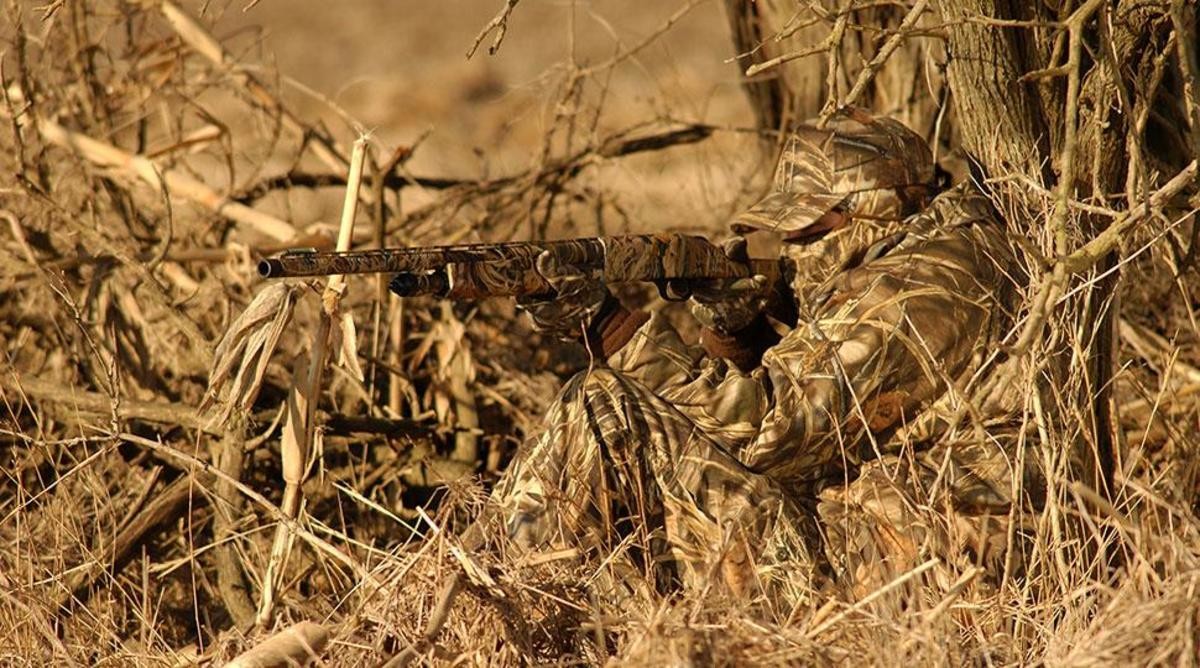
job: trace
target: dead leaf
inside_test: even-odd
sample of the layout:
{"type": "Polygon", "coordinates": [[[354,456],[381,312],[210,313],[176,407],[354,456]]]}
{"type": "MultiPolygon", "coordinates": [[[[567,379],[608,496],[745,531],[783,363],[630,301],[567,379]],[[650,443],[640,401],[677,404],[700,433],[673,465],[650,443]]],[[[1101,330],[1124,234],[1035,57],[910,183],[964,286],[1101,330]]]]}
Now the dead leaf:
{"type": "Polygon", "coordinates": [[[198,409],[201,413],[219,400],[225,408],[213,418],[213,422],[226,422],[235,406],[248,410],[256,398],[266,369],[280,337],[291,318],[296,296],[302,288],[294,284],[275,282],[267,285],[232,323],[216,349],[208,387],[198,409]]]}

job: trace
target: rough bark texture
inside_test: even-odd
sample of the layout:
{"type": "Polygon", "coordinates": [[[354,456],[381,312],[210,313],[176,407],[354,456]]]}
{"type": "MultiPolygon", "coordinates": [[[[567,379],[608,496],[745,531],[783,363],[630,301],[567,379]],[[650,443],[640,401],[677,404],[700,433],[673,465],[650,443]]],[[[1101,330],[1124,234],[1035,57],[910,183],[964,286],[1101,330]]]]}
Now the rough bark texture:
{"type": "MultiPolygon", "coordinates": [[[[812,53],[770,68],[746,79],[744,85],[760,127],[774,129],[815,117],[831,97],[838,104],[850,90],[863,66],[873,59],[904,18],[906,8],[886,5],[850,10],[845,0],[825,0],[811,4],[782,0],[724,0],[739,64],[744,69],[790,54],[812,53]],[[825,44],[841,14],[846,13],[846,28],[836,49],[825,44]],[[829,72],[831,55],[835,59],[832,79],[829,72]]],[[[917,37],[905,41],[877,73],[856,105],[892,116],[923,133],[931,133],[937,114],[942,76],[935,62],[944,58],[939,40],[917,37]]]]}
{"type": "MultiPolygon", "coordinates": [[[[1122,70],[1120,63],[1129,63],[1166,50],[1169,19],[1153,8],[1132,0],[1121,0],[1114,9],[1104,8],[1095,30],[1096,58],[1083,80],[1079,108],[1080,136],[1077,172],[1074,187],[1078,197],[1090,196],[1103,200],[1125,189],[1131,173],[1130,164],[1144,164],[1145,154],[1136,124],[1132,121],[1130,111],[1135,99],[1147,95],[1135,93],[1147,71],[1153,79],[1153,62],[1143,62],[1144,68],[1122,70]]],[[[1084,380],[1084,403],[1090,402],[1092,423],[1085,437],[1097,458],[1096,486],[1111,498],[1116,457],[1115,414],[1112,387],[1118,361],[1115,349],[1117,294],[1120,274],[1114,270],[1119,258],[1111,252],[1097,267],[1099,278],[1084,295],[1086,301],[1081,308],[1085,322],[1095,323],[1084,380]]],[[[1102,231],[1108,222],[1096,216],[1083,216],[1081,233],[1090,238],[1102,231]]],[[[1157,91],[1150,90],[1149,98],[1157,97],[1157,91]]],[[[1169,163],[1170,153],[1163,156],[1169,163]]]]}
{"type": "Polygon", "coordinates": [[[1023,19],[1005,0],[957,0],[939,3],[939,15],[947,25],[949,56],[947,75],[952,93],[958,133],[963,146],[985,172],[991,174],[1020,173],[1049,182],[1046,160],[1050,151],[1050,138],[1037,92],[1020,78],[1031,70],[1023,55],[1028,51],[1019,31],[974,22],[979,17],[1003,20],[1023,19]]]}
{"type": "MultiPolygon", "coordinates": [[[[773,4],[726,0],[726,9],[731,28],[734,45],[738,55],[737,61],[743,70],[776,56],[778,49],[775,45],[765,43],[769,35],[764,35],[764,30],[769,23],[769,16],[777,9],[773,4]],[[761,49],[755,50],[761,44],[761,49]]],[[[774,75],[744,80],[743,86],[756,116],[758,126],[764,128],[777,128],[782,126],[794,96],[790,88],[793,84],[785,77],[774,75]]]]}

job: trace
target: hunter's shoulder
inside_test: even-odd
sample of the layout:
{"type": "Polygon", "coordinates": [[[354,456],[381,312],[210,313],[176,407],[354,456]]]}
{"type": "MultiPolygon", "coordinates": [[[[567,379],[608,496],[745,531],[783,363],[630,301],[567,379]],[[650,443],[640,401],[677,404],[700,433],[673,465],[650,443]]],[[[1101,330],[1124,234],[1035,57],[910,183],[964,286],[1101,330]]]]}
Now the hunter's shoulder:
{"type": "Polygon", "coordinates": [[[1002,221],[990,198],[972,183],[968,181],[957,185],[939,194],[932,202],[923,214],[934,217],[942,226],[954,226],[987,224],[999,226],[1002,221]]]}
{"type": "Polygon", "coordinates": [[[993,253],[1011,244],[1005,223],[990,198],[971,183],[963,183],[946,190],[933,199],[929,206],[906,221],[906,241],[897,250],[931,244],[967,244],[970,248],[993,247],[993,253]]]}
{"type": "Polygon", "coordinates": [[[937,196],[926,209],[907,220],[902,240],[860,267],[862,274],[889,275],[896,278],[919,276],[924,280],[936,282],[938,276],[945,276],[954,284],[960,284],[962,275],[966,274],[989,284],[1012,272],[1009,265],[1013,264],[1012,240],[1003,221],[987,196],[969,183],[953,187],[937,196]]]}
{"type": "Polygon", "coordinates": [[[938,194],[925,209],[911,216],[906,222],[906,228],[912,232],[923,233],[927,235],[969,226],[1000,226],[1001,220],[996,209],[988,197],[969,181],[954,186],[938,194]]]}

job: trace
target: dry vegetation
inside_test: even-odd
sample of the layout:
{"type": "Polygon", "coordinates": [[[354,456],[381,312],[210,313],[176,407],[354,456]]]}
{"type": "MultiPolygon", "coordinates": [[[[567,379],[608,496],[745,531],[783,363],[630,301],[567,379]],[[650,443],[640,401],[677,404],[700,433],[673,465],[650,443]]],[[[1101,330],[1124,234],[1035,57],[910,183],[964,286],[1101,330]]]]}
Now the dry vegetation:
{"type": "MultiPolygon", "coordinates": [[[[241,659],[246,666],[316,655],[331,665],[421,661],[491,663],[879,663],[1100,665],[1200,663],[1200,416],[1194,161],[1199,151],[1194,2],[1143,3],[1166,8],[1137,49],[1106,33],[1084,44],[1070,36],[1125,14],[1069,1],[1039,35],[1056,68],[1033,76],[1063,83],[1057,103],[1084,113],[1051,119],[1056,174],[1078,170],[1100,185],[1104,126],[1097,118],[1098,99],[1131,111],[1138,140],[1117,142],[1138,157],[1121,186],[1084,193],[1035,177],[1001,148],[1010,136],[972,137],[970,123],[946,108],[945,18],[926,3],[863,3],[879,15],[796,11],[790,39],[814,45],[811,82],[937,134],[945,167],[965,177],[962,147],[991,146],[1001,159],[985,161],[1013,231],[1024,236],[1032,281],[1002,376],[1026,393],[1025,435],[1052,452],[1098,451],[1105,422],[1087,366],[1111,331],[1116,374],[1102,384],[1115,408],[1116,461],[1076,470],[1053,457],[1045,503],[1012,508],[1010,545],[1024,565],[993,578],[974,566],[937,557],[858,600],[810,601],[791,610],[746,606],[704,593],[605,600],[587,585],[606,564],[557,553],[518,561],[500,545],[470,554],[456,537],[565,377],[587,362],[579,352],[537,342],[507,303],[455,304],[390,299],[376,279],[265,285],[253,273],[256,259],[289,246],[394,245],[689,228],[719,234],[721,221],[763,188],[774,132],[757,130],[750,110],[731,100],[736,66],[720,63],[722,91],[697,104],[695,68],[676,74],[680,87],[647,86],[645,79],[676,66],[662,44],[692,12],[720,13],[715,3],[687,2],[658,11],[634,34],[608,34],[591,12],[520,5],[505,35],[507,2],[481,43],[519,54],[543,29],[565,37],[568,57],[502,96],[494,73],[459,81],[449,103],[427,88],[411,99],[448,118],[501,97],[505,121],[490,124],[478,155],[404,126],[395,142],[367,137],[348,112],[304,87],[305,72],[277,71],[256,40],[209,3],[6,0],[0,22],[0,309],[3,478],[0,482],[0,664],[185,665],[241,659]],[[1111,56],[1133,87],[1078,74],[1111,56]],[[1153,105],[1168,90],[1177,109],[1153,105]],[[519,23],[523,10],[544,20],[519,23]]],[[[921,510],[933,524],[948,522],[933,500],[921,510]]]]}

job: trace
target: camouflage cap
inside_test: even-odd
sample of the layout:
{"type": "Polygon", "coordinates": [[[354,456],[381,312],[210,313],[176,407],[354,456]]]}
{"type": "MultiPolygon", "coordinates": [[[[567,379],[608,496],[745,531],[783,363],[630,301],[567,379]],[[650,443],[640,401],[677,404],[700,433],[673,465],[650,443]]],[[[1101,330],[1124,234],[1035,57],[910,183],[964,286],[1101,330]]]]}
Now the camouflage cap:
{"type": "Polygon", "coordinates": [[[758,230],[779,231],[794,239],[818,235],[828,230],[814,228],[828,211],[839,208],[853,218],[876,220],[899,220],[919,210],[935,193],[935,171],[930,149],[920,136],[894,119],[873,117],[860,109],[851,108],[838,112],[823,129],[812,125],[799,125],[792,130],[778,163],[772,192],[733,220],[732,227],[738,234],[758,230]]]}

